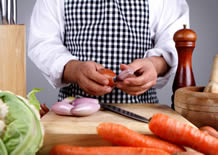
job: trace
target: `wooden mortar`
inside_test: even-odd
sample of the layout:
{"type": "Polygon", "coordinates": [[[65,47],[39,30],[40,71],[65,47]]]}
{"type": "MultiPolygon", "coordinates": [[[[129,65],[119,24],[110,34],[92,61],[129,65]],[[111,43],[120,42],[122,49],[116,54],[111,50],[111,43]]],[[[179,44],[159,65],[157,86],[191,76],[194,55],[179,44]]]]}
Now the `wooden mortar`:
{"type": "Polygon", "coordinates": [[[179,88],[175,93],[175,98],[174,102],[175,106],[175,110],[188,120],[198,127],[206,126],[210,126],[218,130],[218,96],[216,93],[212,93],[204,92],[204,87],[200,87],[190,86],[192,87],[187,87],[179,88]]]}

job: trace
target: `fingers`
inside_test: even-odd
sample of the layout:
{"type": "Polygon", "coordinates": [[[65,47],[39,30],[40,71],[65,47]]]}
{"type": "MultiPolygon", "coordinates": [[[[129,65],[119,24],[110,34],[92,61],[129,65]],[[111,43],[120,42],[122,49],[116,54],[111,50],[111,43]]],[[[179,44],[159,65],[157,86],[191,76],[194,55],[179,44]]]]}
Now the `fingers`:
{"type": "Polygon", "coordinates": [[[100,85],[94,81],[91,80],[87,78],[83,78],[85,79],[80,79],[78,82],[79,85],[82,90],[91,95],[98,96],[100,96],[111,92],[112,90],[112,88],[106,85],[100,85]]]}
{"type": "Polygon", "coordinates": [[[81,81],[81,79],[88,79],[92,81],[94,81],[99,84],[102,85],[108,85],[109,82],[107,78],[98,72],[98,70],[103,69],[101,68],[105,68],[103,66],[94,62],[88,61],[89,62],[84,62],[83,65],[80,66],[79,70],[78,75],[75,76],[78,76],[77,81],[81,81]]]}
{"type": "Polygon", "coordinates": [[[208,126],[202,126],[204,127],[200,127],[199,129],[204,132],[207,133],[212,136],[218,138],[218,131],[215,131],[217,130],[212,127],[208,126]]]}
{"type": "Polygon", "coordinates": [[[120,67],[120,68],[122,71],[128,69],[129,67],[129,66],[125,64],[121,64],[120,67]]]}
{"type": "Polygon", "coordinates": [[[121,70],[125,70],[129,68],[129,67],[133,69],[134,71],[135,77],[130,77],[116,84],[116,87],[120,89],[128,94],[137,96],[145,92],[153,86],[156,85],[157,77],[158,76],[155,68],[152,62],[146,59],[136,59],[130,64],[126,65],[124,64],[120,65],[121,70]]]}
{"type": "MultiPolygon", "coordinates": [[[[133,95],[139,95],[143,93],[149,89],[156,84],[157,76],[156,71],[155,73],[154,68],[149,62],[145,63],[148,65],[143,65],[141,64],[145,64],[144,60],[138,60],[133,62],[133,63],[129,65],[121,64],[120,66],[121,70],[125,70],[130,68],[134,70],[136,74],[135,75],[134,77],[129,77],[122,81],[117,83],[115,87],[120,88],[120,89],[128,94],[133,95]]],[[[77,70],[73,76],[76,76],[76,82],[80,87],[82,89],[88,94],[96,96],[99,96],[104,95],[111,92],[113,88],[107,85],[109,84],[109,79],[104,75],[100,73],[99,72],[100,69],[105,68],[101,65],[91,61],[86,61],[88,62],[83,62],[78,65],[77,66],[75,70],[77,70]]]]}
{"type": "Polygon", "coordinates": [[[95,82],[101,85],[108,85],[109,81],[108,78],[107,78],[103,75],[98,72],[98,70],[88,70],[84,73],[84,77],[85,76],[90,80],[95,82]]]}
{"type": "Polygon", "coordinates": [[[130,87],[135,86],[141,86],[151,81],[156,81],[157,77],[155,75],[144,73],[146,74],[135,77],[131,77],[123,81],[123,84],[130,87]]]}
{"type": "Polygon", "coordinates": [[[86,61],[88,62],[83,62],[78,65],[76,69],[77,70],[75,74],[71,76],[76,76],[76,82],[83,91],[90,95],[99,96],[104,95],[112,91],[112,88],[108,86],[107,86],[109,82],[108,78],[98,72],[101,68],[105,68],[101,65],[91,61],[86,61]]]}
{"type": "Polygon", "coordinates": [[[138,72],[138,76],[128,78],[122,81],[117,83],[116,86],[116,87],[120,89],[128,94],[136,96],[142,94],[152,87],[152,86],[156,85],[157,78],[157,74],[151,70],[146,70],[148,71],[142,70],[140,70],[136,72],[138,72]]]}
{"type": "Polygon", "coordinates": [[[148,82],[143,85],[130,85],[132,86],[128,85],[124,85],[120,84],[120,86],[118,83],[117,87],[128,94],[136,96],[142,94],[152,87],[154,85],[155,85],[156,82],[154,81],[150,81],[148,82]]]}

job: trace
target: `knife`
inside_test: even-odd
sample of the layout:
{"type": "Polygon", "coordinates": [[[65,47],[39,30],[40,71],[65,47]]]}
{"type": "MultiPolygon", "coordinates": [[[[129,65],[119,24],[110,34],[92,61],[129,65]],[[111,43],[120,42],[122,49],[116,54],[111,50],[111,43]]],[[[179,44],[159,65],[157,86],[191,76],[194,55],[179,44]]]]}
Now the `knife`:
{"type": "Polygon", "coordinates": [[[149,123],[149,120],[151,120],[144,117],[134,113],[120,108],[113,105],[104,104],[100,104],[101,106],[104,110],[108,110],[116,113],[129,118],[139,121],[146,123],[149,123]]]}
{"type": "Polygon", "coordinates": [[[7,19],[9,25],[11,22],[11,0],[7,0],[7,19]]]}
{"type": "Polygon", "coordinates": [[[17,0],[11,0],[12,5],[11,3],[11,10],[12,8],[11,14],[10,23],[12,24],[16,24],[17,22],[17,0]]]}
{"type": "Polygon", "coordinates": [[[2,24],[8,24],[9,22],[7,16],[7,8],[8,10],[7,5],[7,0],[1,0],[1,12],[2,20],[2,24]]]}

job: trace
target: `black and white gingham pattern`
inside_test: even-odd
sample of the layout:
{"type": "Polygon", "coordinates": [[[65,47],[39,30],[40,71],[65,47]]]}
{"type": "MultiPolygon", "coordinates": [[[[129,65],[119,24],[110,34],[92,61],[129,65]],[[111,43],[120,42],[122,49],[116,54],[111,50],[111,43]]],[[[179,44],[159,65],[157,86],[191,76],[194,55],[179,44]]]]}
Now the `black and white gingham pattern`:
{"type": "MultiPolygon", "coordinates": [[[[149,27],[149,9],[148,0],[65,0],[65,45],[72,54],[78,57],[80,61],[86,61],[90,60],[102,64],[103,66],[112,70],[117,74],[121,71],[119,68],[121,63],[127,64],[131,63],[134,59],[142,58],[148,49],[152,48],[152,45],[149,27]]],[[[156,94],[156,90],[152,88],[144,94],[137,96],[132,96],[127,94],[116,88],[109,94],[97,98],[103,103],[157,103],[158,101],[156,94]]],[[[78,85],[72,84],[71,86],[60,89],[59,96],[59,101],[68,96],[89,96],[80,89],[78,85]]],[[[94,97],[93,95],[88,97],[94,97]]]]}

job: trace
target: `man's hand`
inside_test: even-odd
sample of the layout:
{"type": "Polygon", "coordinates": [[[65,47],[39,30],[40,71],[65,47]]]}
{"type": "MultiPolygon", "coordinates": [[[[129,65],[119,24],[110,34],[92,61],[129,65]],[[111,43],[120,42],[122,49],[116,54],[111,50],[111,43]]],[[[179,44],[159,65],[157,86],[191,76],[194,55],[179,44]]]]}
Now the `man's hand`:
{"type": "Polygon", "coordinates": [[[149,58],[137,59],[130,64],[129,65],[125,65],[123,64],[120,66],[121,70],[125,70],[129,68],[131,68],[135,71],[135,75],[137,76],[131,77],[130,77],[122,81],[117,83],[116,87],[120,89],[128,94],[136,96],[142,94],[156,84],[157,78],[160,75],[164,75],[168,69],[168,66],[164,59],[161,57],[151,57],[149,58]]]}
{"type": "Polygon", "coordinates": [[[88,94],[96,96],[100,96],[111,92],[112,90],[112,88],[108,86],[107,86],[109,82],[107,78],[103,75],[97,71],[105,67],[103,67],[103,66],[94,62],[90,61],[82,62],[83,61],[71,60],[73,61],[69,61],[65,66],[64,72],[63,75],[63,82],[66,83],[77,83],[80,87],[84,91],[88,94]]]}

